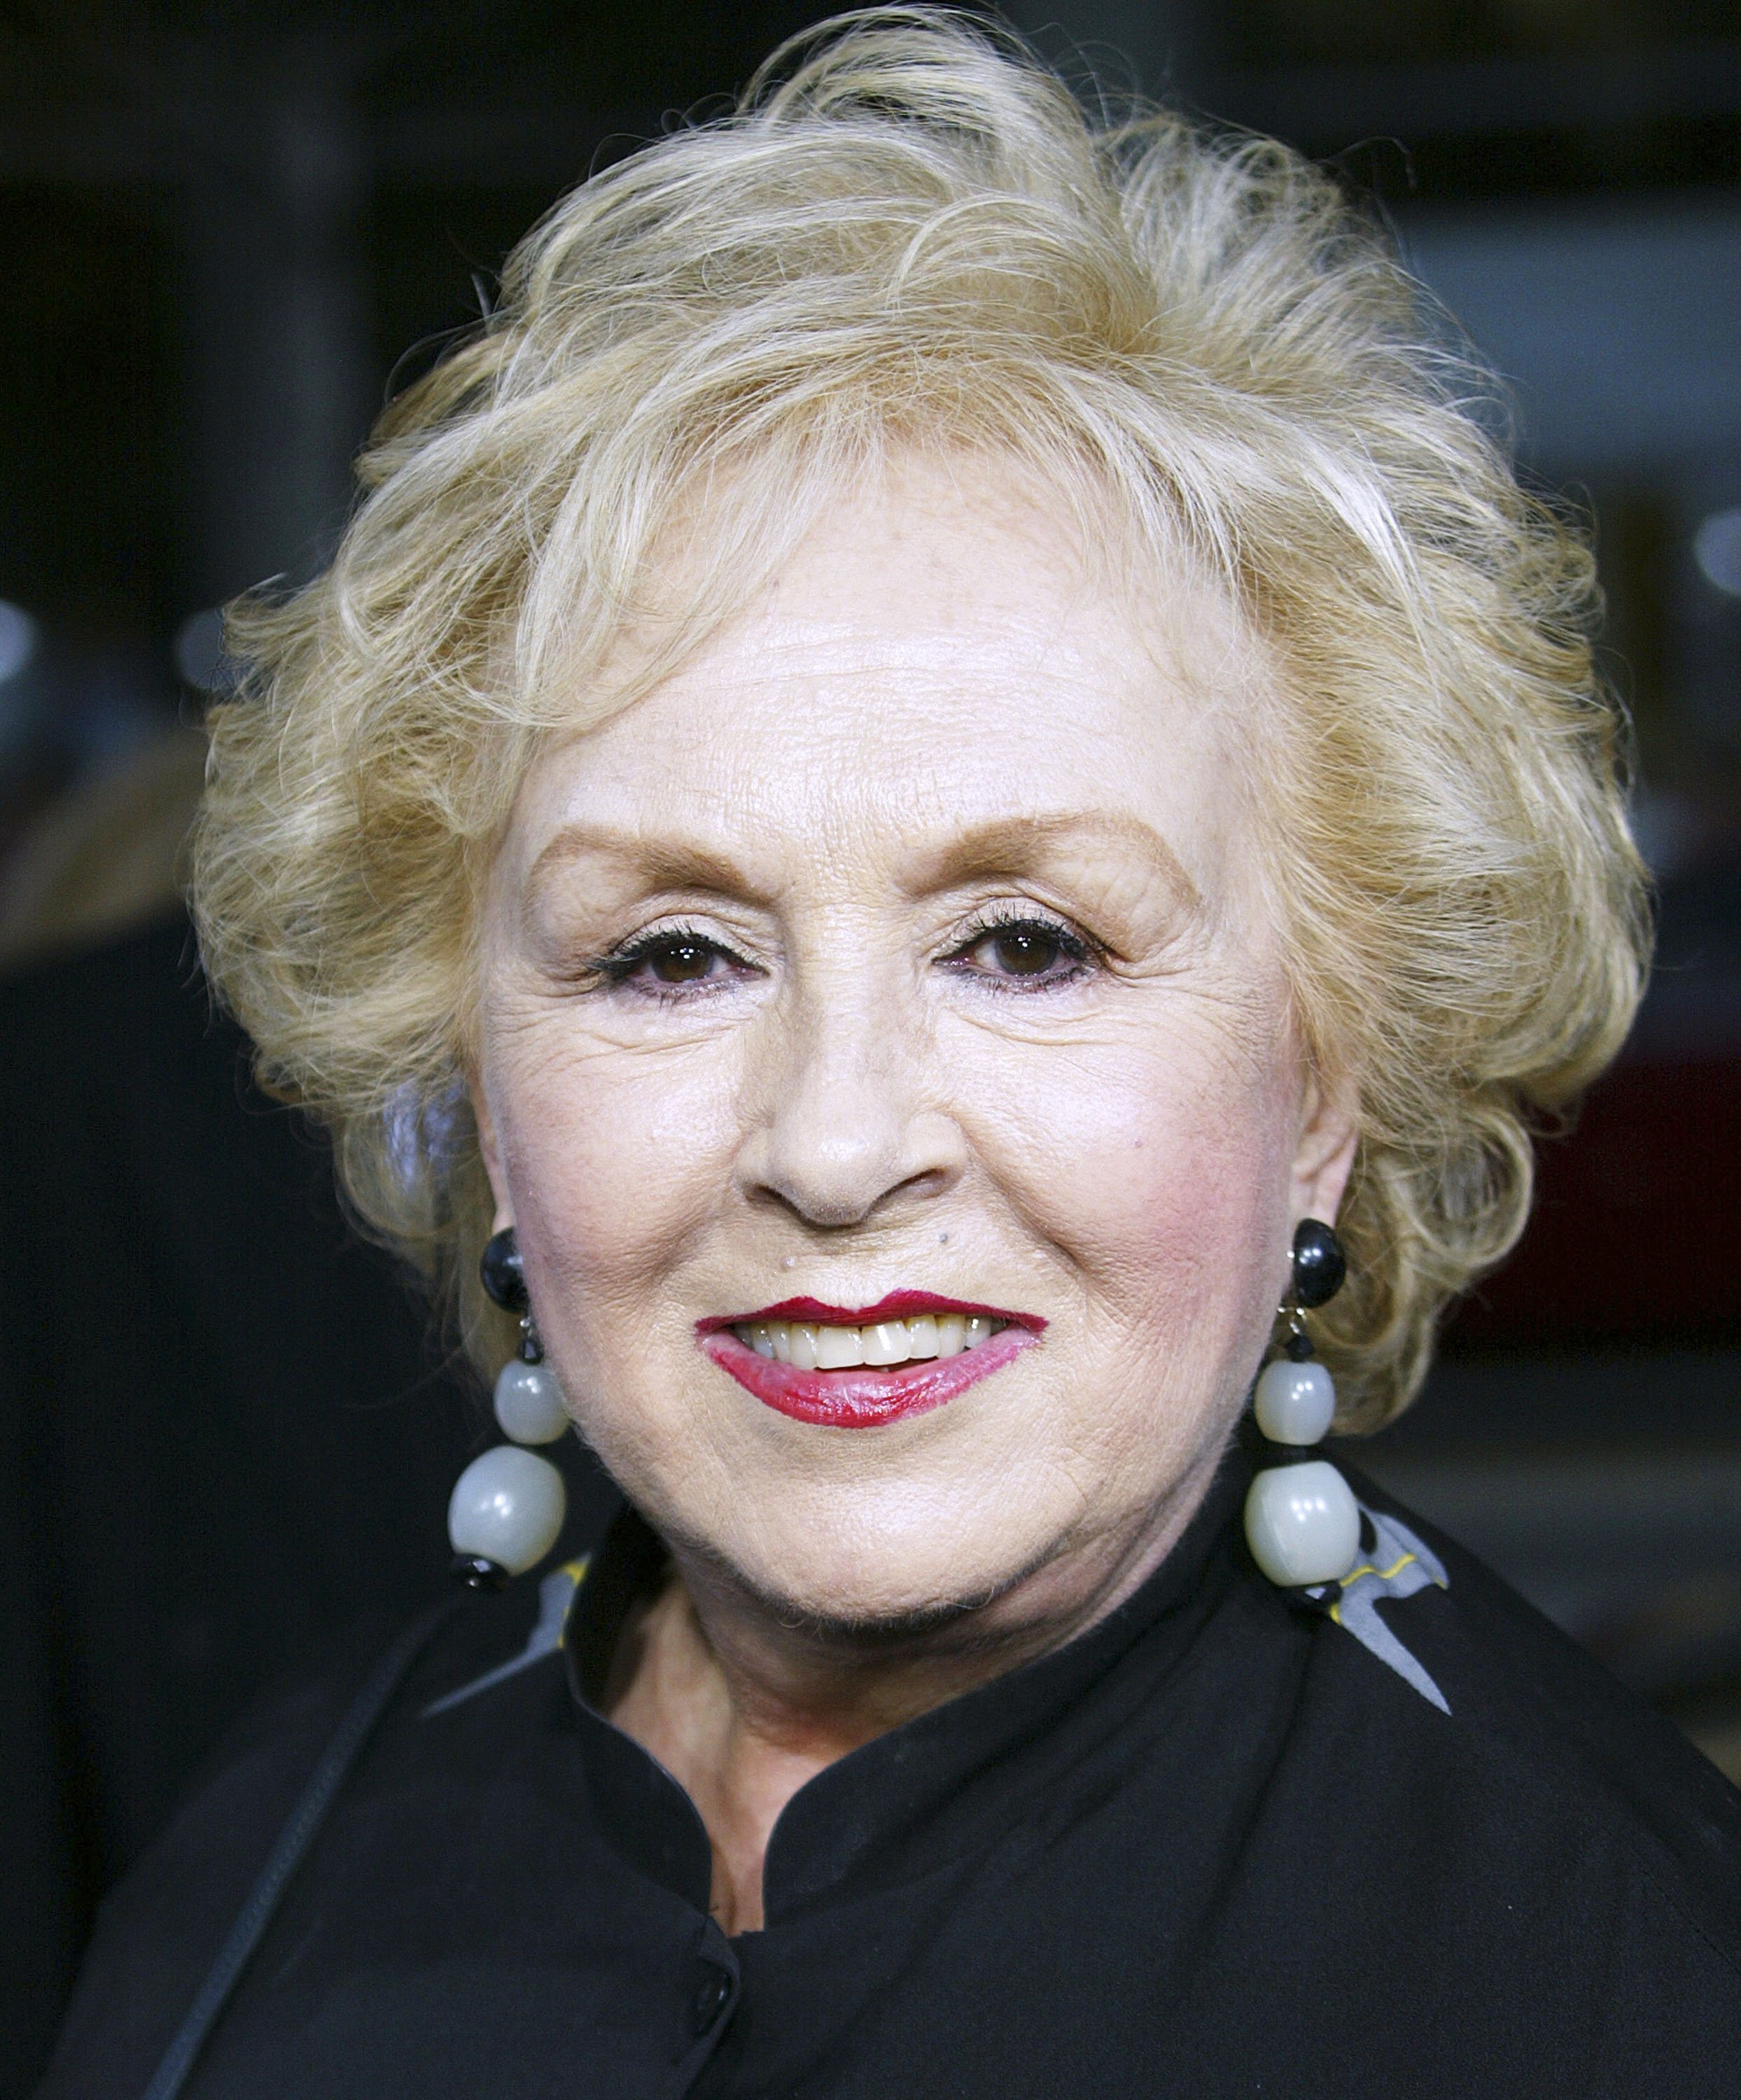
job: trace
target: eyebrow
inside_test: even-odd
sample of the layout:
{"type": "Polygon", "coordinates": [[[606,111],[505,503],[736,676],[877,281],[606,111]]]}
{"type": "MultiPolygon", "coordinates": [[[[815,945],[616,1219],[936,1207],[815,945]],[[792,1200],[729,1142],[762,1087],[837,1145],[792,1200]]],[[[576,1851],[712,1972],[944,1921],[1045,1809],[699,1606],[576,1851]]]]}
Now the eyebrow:
{"type": "MultiPolygon", "coordinates": [[[[1073,851],[1107,849],[1140,860],[1167,885],[1183,908],[1194,911],[1202,906],[1201,893],[1173,849],[1158,832],[1135,816],[1114,812],[1090,811],[994,819],[970,828],[923,854],[908,889],[914,894],[932,893],[963,882],[996,876],[1043,876],[1073,851]]],[[[575,823],[562,827],[541,849],[526,877],[525,893],[531,895],[557,870],[588,855],[610,858],[650,891],[695,889],[762,902],[769,902],[766,892],[729,857],[694,840],[654,839],[590,823],[575,823]]]]}
{"type": "Polygon", "coordinates": [[[657,840],[593,824],[577,823],[562,826],[540,850],[527,876],[523,889],[531,895],[553,874],[574,861],[591,856],[611,859],[650,891],[672,889],[703,890],[765,902],[763,889],[728,857],[693,841],[657,840]]]}
{"type": "Polygon", "coordinates": [[[1142,860],[1173,891],[1183,907],[1194,911],[1202,907],[1202,894],[1171,845],[1157,832],[1135,816],[1109,811],[1090,811],[995,819],[973,827],[942,845],[923,863],[918,880],[910,886],[920,892],[940,889],[963,881],[997,876],[1042,876],[1074,849],[1109,849],[1142,860]]]}

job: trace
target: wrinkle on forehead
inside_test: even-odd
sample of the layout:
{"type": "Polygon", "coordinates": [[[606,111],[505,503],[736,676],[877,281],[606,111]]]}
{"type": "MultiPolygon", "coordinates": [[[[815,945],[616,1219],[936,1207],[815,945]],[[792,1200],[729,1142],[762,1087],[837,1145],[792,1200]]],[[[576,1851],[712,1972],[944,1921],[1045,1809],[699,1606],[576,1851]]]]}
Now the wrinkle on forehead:
{"type": "Polygon", "coordinates": [[[949,476],[910,462],[820,519],[776,573],[679,668],[604,720],[577,699],[575,728],[549,742],[522,791],[522,885],[541,885],[584,855],[609,886],[709,892],[764,902],[778,880],[769,854],[801,827],[811,867],[845,843],[843,823],[901,861],[898,885],[911,895],[982,876],[1092,873],[1096,886],[1141,887],[1188,916],[1223,888],[1221,863],[1232,831],[1250,829],[1243,752],[1264,655],[1228,594],[1190,562],[1105,562],[1031,483],[982,461],[949,476]]]}
{"type": "Polygon", "coordinates": [[[904,567],[913,542],[932,538],[939,525],[1004,544],[1012,578],[1038,558],[1060,591],[1045,611],[1014,588],[1008,601],[1031,668],[1039,668],[1084,611],[1093,619],[1117,607],[1137,631],[1158,670],[1175,682],[1188,673],[1205,699],[1249,672],[1254,634],[1224,577],[1194,550],[1183,527],[1155,538],[1166,513],[1136,509],[1087,463],[1064,484],[1050,482],[1030,460],[961,443],[929,448],[895,447],[829,489],[807,479],[802,487],[771,490],[756,471],[712,471],[678,498],[646,554],[635,614],[617,626],[580,680],[587,698],[576,713],[591,730],[708,660],[717,669],[737,656],[748,637],[767,662],[874,639],[879,661],[890,670],[937,668],[957,642],[973,646],[973,616],[983,608],[982,578],[963,584],[945,562],[929,566],[919,603],[907,593],[900,608],[908,624],[868,623],[855,593],[819,602],[813,593],[818,550],[847,545],[854,581],[862,585],[879,567],[904,567]],[[1182,596],[1193,606],[1188,633],[1173,615],[1182,596]],[[769,557],[765,563],[747,555],[759,540],[769,557]],[[910,618],[923,610],[922,631],[910,618]]]}

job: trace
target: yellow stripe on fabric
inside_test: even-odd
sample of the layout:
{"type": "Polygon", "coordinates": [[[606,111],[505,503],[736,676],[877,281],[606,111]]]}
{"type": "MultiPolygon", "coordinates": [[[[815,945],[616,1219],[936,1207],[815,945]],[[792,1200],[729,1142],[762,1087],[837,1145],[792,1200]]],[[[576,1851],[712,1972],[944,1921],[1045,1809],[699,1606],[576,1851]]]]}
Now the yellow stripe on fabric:
{"type": "Polygon", "coordinates": [[[1394,1579],[1405,1566],[1417,1558],[1413,1551],[1406,1551],[1389,1569],[1381,1570],[1370,1564],[1357,1568],[1342,1581],[1345,1590],[1354,1582],[1366,1577],[1373,1577],[1381,1581],[1387,1582],[1394,1579]]]}

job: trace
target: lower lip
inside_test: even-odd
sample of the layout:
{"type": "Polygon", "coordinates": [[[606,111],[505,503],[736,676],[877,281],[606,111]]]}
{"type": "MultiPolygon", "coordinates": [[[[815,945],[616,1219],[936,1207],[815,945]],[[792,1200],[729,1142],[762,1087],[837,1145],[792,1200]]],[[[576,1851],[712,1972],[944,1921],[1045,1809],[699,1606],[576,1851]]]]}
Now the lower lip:
{"type": "Polygon", "coordinates": [[[818,1426],[847,1428],[877,1427],[934,1410],[1010,1361],[1038,1338],[1027,1329],[1011,1326],[968,1351],[947,1359],[917,1361],[886,1370],[866,1367],[828,1372],[806,1371],[760,1356],[727,1330],[703,1336],[700,1345],[709,1357],[765,1405],[792,1418],[818,1426]]]}

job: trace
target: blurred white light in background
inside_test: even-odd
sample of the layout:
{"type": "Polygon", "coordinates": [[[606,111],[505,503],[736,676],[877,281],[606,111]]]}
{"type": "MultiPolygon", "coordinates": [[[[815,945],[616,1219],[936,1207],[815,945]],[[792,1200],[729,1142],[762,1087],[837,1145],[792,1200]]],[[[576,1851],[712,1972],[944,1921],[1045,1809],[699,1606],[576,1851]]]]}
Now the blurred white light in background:
{"type": "Polygon", "coordinates": [[[1695,558],[1702,573],[1712,585],[1728,594],[1741,597],[1741,506],[1711,514],[1699,526],[1694,541],[1695,558]]]}
{"type": "Polygon", "coordinates": [[[218,608],[208,608],[195,613],[184,620],[174,639],[174,655],[178,670],[188,684],[205,691],[217,690],[223,683],[223,615],[218,608]]]}
{"type": "Polygon", "coordinates": [[[0,600],[0,686],[8,682],[24,670],[34,653],[37,638],[37,625],[33,616],[22,608],[9,602],[0,600]]]}
{"type": "Polygon", "coordinates": [[[1710,825],[1696,801],[1669,791],[1641,789],[1636,794],[1630,814],[1635,842],[1653,874],[1660,880],[1670,879],[1695,862],[1710,825]]]}

